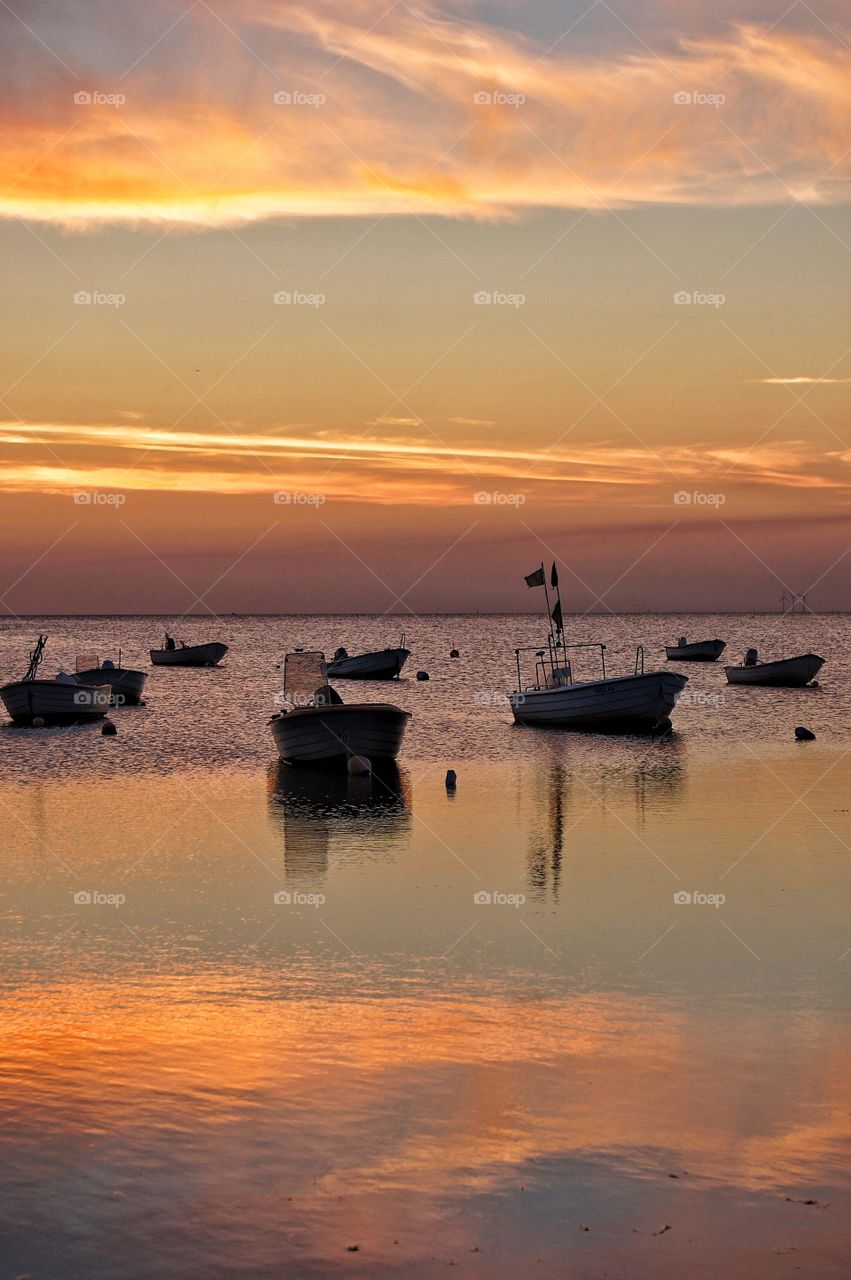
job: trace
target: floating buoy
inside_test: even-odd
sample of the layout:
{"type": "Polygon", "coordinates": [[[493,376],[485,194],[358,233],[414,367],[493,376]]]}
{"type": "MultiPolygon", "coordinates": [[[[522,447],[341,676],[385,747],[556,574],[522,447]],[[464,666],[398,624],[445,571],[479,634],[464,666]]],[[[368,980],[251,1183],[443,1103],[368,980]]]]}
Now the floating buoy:
{"type": "Polygon", "coordinates": [[[362,756],[353,755],[348,758],[347,768],[350,776],[362,776],[371,772],[371,765],[370,760],[362,756]]]}
{"type": "Polygon", "coordinates": [[[445,783],[447,791],[453,791],[456,789],[457,779],[456,771],[452,769],[448,769],[446,776],[445,783]]]}
{"type": "Polygon", "coordinates": [[[450,658],[456,659],[460,656],[458,649],[454,648],[450,650],[450,658]]]}
{"type": "Polygon", "coordinates": [[[40,716],[36,716],[32,718],[31,723],[33,727],[39,728],[44,727],[45,723],[44,718],[40,716]]]}
{"type": "Polygon", "coordinates": [[[419,681],[428,681],[430,677],[426,671],[420,671],[416,672],[416,679],[419,681]]]}
{"type": "Polygon", "coordinates": [[[802,726],[795,727],[795,738],[800,741],[808,741],[815,740],[816,736],[812,731],[802,726]]]}
{"type": "Polygon", "coordinates": [[[108,718],[104,720],[101,731],[102,736],[115,736],[117,733],[116,725],[108,718]]]}

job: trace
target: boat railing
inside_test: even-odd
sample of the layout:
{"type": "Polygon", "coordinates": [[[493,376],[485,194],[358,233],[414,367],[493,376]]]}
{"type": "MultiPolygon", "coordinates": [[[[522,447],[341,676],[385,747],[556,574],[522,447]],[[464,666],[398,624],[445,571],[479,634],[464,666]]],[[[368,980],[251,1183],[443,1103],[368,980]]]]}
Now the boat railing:
{"type": "Polygon", "coordinates": [[[527,689],[545,689],[568,686],[574,683],[574,674],[572,664],[566,655],[569,650],[595,649],[599,650],[602,673],[602,677],[606,679],[606,645],[598,642],[583,642],[568,644],[550,639],[545,647],[537,646],[523,646],[515,649],[517,672],[517,692],[527,689]],[[535,676],[535,684],[523,686],[522,655],[533,654],[535,658],[534,668],[535,676]]]}
{"type": "Polygon", "coordinates": [[[634,674],[644,674],[644,668],[645,652],[643,644],[636,647],[634,674]]]}

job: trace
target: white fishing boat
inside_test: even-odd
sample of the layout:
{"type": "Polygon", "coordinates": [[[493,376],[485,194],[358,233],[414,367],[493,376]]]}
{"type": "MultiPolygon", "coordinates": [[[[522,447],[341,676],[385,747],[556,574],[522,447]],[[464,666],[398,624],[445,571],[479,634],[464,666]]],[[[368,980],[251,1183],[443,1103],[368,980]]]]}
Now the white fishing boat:
{"type": "Polygon", "coordinates": [[[643,647],[637,648],[634,672],[612,677],[606,671],[605,644],[592,643],[572,645],[556,643],[551,636],[544,648],[520,648],[516,650],[518,687],[508,695],[516,723],[531,726],[568,728],[609,732],[659,732],[670,728],[670,717],[679,695],[687,682],[687,677],[670,671],[644,672],[643,647]],[[568,652],[579,649],[599,649],[602,679],[575,680],[568,652]],[[524,685],[521,668],[523,655],[534,655],[534,678],[524,685]]]}
{"type": "Polygon", "coordinates": [[[211,642],[203,644],[187,646],[184,642],[177,642],[167,635],[163,649],[149,651],[152,664],[158,666],[175,666],[212,667],[218,665],[228,650],[228,646],[219,642],[211,642]]]}
{"type": "Polygon", "coordinates": [[[696,642],[688,642],[683,636],[675,646],[666,646],[666,656],[668,661],[716,661],[726,648],[726,641],[715,639],[696,642]]]}
{"type": "Polygon", "coordinates": [[[27,672],[22,680],[8,683],[0,687],[0,698],[13,722],[22,725],[29,725],[39,719],[48,724],[80,722],[104,717],[109,709],[111,690],[110,683],[102,681],[81,683],[75,676],[61,672],[54,679],[39,679],[37,673],[42,660],[47,637],[40,636],[31,654],[27,672]]]}
{"type": "Polygon", "coordinates": [[[748,650],[744,665],[725,667],[727,679],[730,684],[742,684],[781,687],[804,687],[812,682],[826,661],[819,656],[811,653],[766,663],[759,663],[756,649],[748,650]]]}
{"type": "Polygon", "coordinates": [[[285,656],[283,699],[291,704],[271,718],[270,725],[279,755],[286,763],[319,766],[345,766],[352,756],[362,757],[373,763],[395,759],[399,752],[410,713],[390,704],[374,703],[344,704],[339,695],[330,687],[324,654],[314,651],[302,651],[285,656]]]}
{"type": "Polygon", "coordinates": [[[550,626],[546,644],[541,647],[522,647],[515,650],[517,669],[517,689],[508,695],[516,724],[541,727],[560,727],[607,732],[662,732],[671,728],[670,716],[679,695],[687,682],[687,677],[670,671],[644,672],[644,646],[637,646],[633,673],[611,677],[606,670],[606,645],[598,642],[565,643],[563,617],[556,563],[553,564],[549,583],[556,593],[556,602],[551,611],[544,565],[524,578],[528,587],[543,587],[550,626]],[[569,654],[579,650],[599,650],[601,678],[576,680],[569,654]],[[523,666],[532,661],[532,680],[524,680],[523,666]]]}
{"type": "Polygon", "coordinates": [[[111,686],[113,706],[138,705],[141,700],[146,680],[146,672],[125,668],[121,664],[121,650],[117,666],[107,659],[101,663],[95,654],[85,654],[77,657],[75,675],[79,684],[96,683],[101,680],[108,680],[111,686]]]}
{"type": "Polygon", "coordinates": [[[350,656],[342,646],[336,650],[333,661],[328,665],[328,675],[333,678],[379,680],[398,678],[401,670],[410,655],[410,650],[405,647],[405,638],[403,634],[399,647],[350,656]]]}

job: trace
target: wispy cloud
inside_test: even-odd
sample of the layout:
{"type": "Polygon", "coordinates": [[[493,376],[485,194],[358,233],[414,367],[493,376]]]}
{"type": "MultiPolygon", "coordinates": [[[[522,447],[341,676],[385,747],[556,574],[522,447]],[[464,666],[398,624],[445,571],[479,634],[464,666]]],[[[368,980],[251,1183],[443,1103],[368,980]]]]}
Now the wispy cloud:
{"type": "Polygon", "coordinates": [[[794,376],[788,377],[773,377],[754,380],[760,383],[767,384],[787,385],[798,384],[846,384],[851,383],[851,377],[834,378],[828,377],[794,376]]]}
{"type": "Polygon", "coordinates": [[[0,490],[62,493],[84,488],[251,494],[293,487],[354,502],[457,505],[470,502],[475,490],[523,492],[541,501],[587,502],[606,489],[634,502],[671,504],[673,479],[702,490],[723,478],[724,487],[851,492],[848,458],[835,452],[816,454],[801,440],[765,443],[748,450],[691,444],[665,447],[664,462],[653,450],[612,444],[540,450],[496,446],[482,440],[443,446],[432,438],[377,438],[315,436],[277,431],[187,431],[128,424],[123,425],[0,422],[0,490]]]}
{"type": "Polygon", "coordinates": [[[229,0],[194,7],[152,52],[133,65],[142,39],[88,58],[81,75],[79,15],[38,1],[29,17],[35,32],[43,25],[58,58],[45,65],[45,51],[20,24],[4,23],[23,72],[0,91],[0,216],[52,221],[75,229],[110,222],[219,226],[283,216],[431,213],[478,218],[510,217],[537,207],[620,208],[644,203],[731,206],[795,200],[833,205],[851,197],[851,47],[821,23],[810,30],[741,24],[666,42],[662,58],[644,40],[580,53],[471,18],[467,4],[445,8],[320,0],[309,5],[229,0]]]}

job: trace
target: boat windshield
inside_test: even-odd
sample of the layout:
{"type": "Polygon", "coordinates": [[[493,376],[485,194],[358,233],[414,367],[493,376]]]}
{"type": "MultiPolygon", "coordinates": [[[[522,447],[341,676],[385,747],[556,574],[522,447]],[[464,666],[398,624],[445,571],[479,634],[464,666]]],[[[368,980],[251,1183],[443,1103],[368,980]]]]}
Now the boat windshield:
{"type": "Polygon", "coordinates": [[[321,651],[301,651],[286,654],[284,669],[284,698],[298,706],[304,706],[309,704],[315,692],[328,683],[325,658],[321,651]]]}

